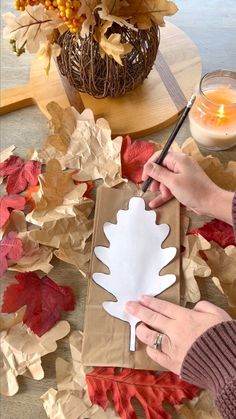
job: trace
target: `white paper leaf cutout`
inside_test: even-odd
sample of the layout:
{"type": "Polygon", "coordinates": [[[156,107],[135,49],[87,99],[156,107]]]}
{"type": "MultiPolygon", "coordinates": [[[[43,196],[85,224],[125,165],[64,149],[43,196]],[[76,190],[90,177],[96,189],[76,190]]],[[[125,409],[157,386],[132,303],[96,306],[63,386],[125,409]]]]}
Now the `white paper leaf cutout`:
{"type": "Polygon", "coordinates": [[[161,245],[168,235],[170,230],[167,224],[156,225],[156,212],[145,210],[145,203],[143,199],[138,197],[132,197],[129,202],[129,206],[128,210],[120,210],[117,214],[117,224],[107,223],[104,224],[104,232],[111,246],[107,247],[99,246],[95,247],[95,254],[99,260],[109,268],[111,274],[97,273],[93,273],[93,280],[117,298],[117,302],[111,302],[107,301],[103,303],[104,309],[111,315],[125,321],[129,322],[131,328],[130,339],[130,350],[135,351],[135,329],[139,319],[124,312],[124,304],[129,300],[136,300],[143,294],[154,296],[158,295],[173,284],[176,279],[175,275],[170,274],[164,275],[159,274],[162,269],[173,259],[176,254],[176,248],[172,247],[162,249],[161,245]]]}

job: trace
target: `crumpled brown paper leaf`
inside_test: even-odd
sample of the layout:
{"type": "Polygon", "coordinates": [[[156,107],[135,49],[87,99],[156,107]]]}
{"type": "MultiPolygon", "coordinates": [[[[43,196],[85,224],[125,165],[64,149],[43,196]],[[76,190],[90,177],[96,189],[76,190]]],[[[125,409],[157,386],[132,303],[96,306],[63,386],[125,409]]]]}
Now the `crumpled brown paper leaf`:
{"type": "Polygon", "coordinates": [[[38,230],[34,230],[29,233],[29,237],[36,242],[58,249],[54,253],[58,258],[68,263],[74,264],[85,277],[88,269],[87,263],[89,262],[91,249],[91,243],[86,243],[92,234],[93,230],[93,220],[86,218],[85,214],[89,215],[91,211],[91,206],[86,208],[83,214],[79,214],[75,217],[66,218],[56,221],[44,223],[42,229],[38,230]]]}
{"type": "Polygon", "coordinates": [[[88,395],[85,375],[93,368],[84,367],[81,362],[82,332],[76,331],[71,334],[69,339],[72,358],[72,364],[60,358],[57,359],[56,364],[56,370],[57,390],[51,388],[44,394],[41,397],[47,416],[51,419],[73,419],[77,418],[86,419],[90,418],[99,419],[114,419],[118,418],[113,410],[109,408],[104,412],[102,408],[96,405],[94,405],[93,407],[88,395]]]}
{"type": "Polygon", "coordinates": [[[201,391],[200,396],[190,401],[186,401],[186,402],[178,411],[179,413],[178,418],[181,419],[221,419],[221,416],[218,411],[214,403],[212,395],[209,391],[201,391]]]}
{"type": "Polygon", "coordinates": [[[200,152],[196,143],[192,138],[188,138],[183,144],[181,149],[175,142],[172,147],[173,151],[180,151],[194,158],[202,168],[211,180],[220,187],[226,190],[232,191],[236,191],[236,162],[230,161],[226,167],[221,163],[219,159],[210,155],[205,157],[200,152]]]}
{"type": "Polygon", "coordinates": [[[227,296],[229,307],[229,313],[236,319],[236,246],[231,245],[224,249],[212,242],[212,248],[208,250],[204,251],[207,258],[207,263],[211,270],[213,275],[212,280],[221,292],[227,296]]]}
{"type": "Polygon", "coordinates": [[[53,256],[53,250],[49,247],[45,246],[41,246],[38,242],[31,240],[29,231],[27,231],[27,225],[24,213],[21,211],[13,210],[6,225],[4,229],[4,235],[12,231],[16,231],[23,244],[23,254],[22,258],[13,264],[10,265],[8,269],[11,271],[26,272],[30,272],[40,270],[48,274],[53,267],[50,263],[53,256]]]}
{"type": "Polygon", "coordinates": [[[40,186],[38,191],[32,194],[34,200],[36,204],[36,206],[34,210],[25,217],[27,221],[40,226],[47,222],[69,217],[76,216],[77,212],[76,208],[80,205],[88,205],[89,200],[82,197],[87,189],[87,185],[84,183],[77,185],[74,184],[71,173],[62,170],[59,162],[55,159],[49,161],[46,167],[46,173],[39,175],[39,184],[40,186]]]}
{"type": "Polygon", "coordinates": [[[23,321],[23,319],[25,311],[25,307],[23,307],[17,311],[14,315],[4,314],[0,314],[0,331],[5,330],[7,330],[19,323],[23,321]]]}
{"type": "Polygon", "coordinates": [[[76,119],[75,115],[70,107],[64,109],[60,107],[60,105],[55,102],[51,102],[47,105],[47,109],[52,118],[49,123],[52,133],[47,139],[44,148],[46,149],[51,147],[56,149],[63,154],[66,154],[68,147],[70,143],[70,138],[76,126],[76,119]]]}
{"type": "Polygon", "coordinates": [[[7,330],[3,330],[0,334],[0,344],[2,356],[0,371],[0,390],[2,395],[11,396],[16,394],[19,388],[17,380],[17,375],[26,375],[32,377],[33,379],[40,380],[44,377],[44,372],[41,365],[41,357],[57,349],[56,341],[66,336],[70,330],[70,326],[68,322],[64,321],[60,321],[49,331],[41,337],[37,336],[28,328],[23,323],[19,323],[7,330]]]}
{"type": "Polygon", "coordinates": [[[184,304],[188,302],[196,303],[201,298],[200,292],[195,276],[202,277],[207,277],[211,274],[211,270],[207,263],[202,259],[199,253],[199,250],[203,250],[210,249],[211,244],[200,235],[186,235],[183,243],[185,250],[182,254],[182,267],[184,283],[185,288],[183,296],[184,304]]]}
{"type": "Polygon", "coordinates": [[[55,142],[46,143],[44,147],[39,153],[39,157],[47,163],[52,159],[56,159],[60,162],[62,169],[68,168],[73,169],[80,169],[76,179],[84,181],[98,179],[102,178],[107,186],[114,186],[123,181],[121,174],[121,168],[120,153],[122,141],[122,137],[118,137],[112,140],[111,135],[111,130],[108,123],[105,119],[101,118],[95,122],[93,112],[88,108],[80,115],[75,109],[71,108],[75,116],[76,122],[76,127],[71,137],[70,142],[66,151],[55,142]]]}
{"type": "Polygon", "coordinates": [[[60,248],[54,251],[54,255],[59,259],[67,263],[74,265],[85,278],[88,275],[89,271],[89,265],[91,254],[91,246],[92,242],[87,242],[83,250],[78,252],[69,242],[65,247],[60,247],[60,248]]]}

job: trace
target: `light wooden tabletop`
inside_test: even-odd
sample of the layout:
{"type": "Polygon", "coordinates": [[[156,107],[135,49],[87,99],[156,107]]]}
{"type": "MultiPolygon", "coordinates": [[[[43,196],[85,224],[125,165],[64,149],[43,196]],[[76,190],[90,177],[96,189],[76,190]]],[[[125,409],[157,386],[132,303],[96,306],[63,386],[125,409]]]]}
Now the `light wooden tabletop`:
{"type": "MultiPolygon", "coordinates": [[[[199,48],[203,64],[203,72],[224,68],[236,71],[236,5],[235,0],[211,0],[203,1],[175,0],[180,9],[178,14],[169,20],[184,30],[193,40],[199,48]]],[[[19,376],[20,391],[14,397],[1,399],[0,410],[1,419],[30,419],[36,417],[40,419],[46,418],[40,396],[50,388],[56,386],[55,377],[55,359],[59,356],[70,361],[70,354],[68,348],[68,338],[59,342],[57,352],[43,357],[42,363],[45,373],[45,378],[39,382],[19,376]]],[[[47,123],[45,118],[35,106],[28,108],[1,117],[1,150],[13,144],[18,147],[16,151],[19,155],[25,156],[27,150],[32,146],[39,147],[46,137],[48,132],[47,123]]],[[[72,287],[77,297],[77,307],[75,311],[64,317],[70,322],[72,330],[77,329],[83,329],[84,311],[87,285],[85,280],[81,278],[76,269],[71,265],[55,260],[55,266],[49,275],[61,285],[68,285],[72,287]]],[[[27,81],[31,61],[31,57],[24,55],[18,58],[10,52],[8,42],[3,41],[1,47],[1,88],[13,87],[21,85],[27,81]]],[[[202,280],[201,290],[203,297],[225,308],[226,301],[213,285],[202,280]]],[[[236,160],[236,146],[232,150],[214,153],[225,163],[229,160],[236,160]]],[[[190,134],[187,121],[178,136],[178,143],[181,144],[190,134]]],[[[149,137],[149,139],[159,140],[166,139],[172,127],[169,128],[149,137]]],[[[5,0],[1,5],[1,13],[8,11],[14,7],[14,0],[5,0]]],[[[194,216],[193,224],[197,225],[202,224],[203,220],[194,216]]],[[[6,277],[14,277],[12,273],[6,277]]],[[[143,417],[140,412],[137,417],[143,417]]],[[[203,154],[209,154],[205,150],[203,154]]],[[[49,97],[48,101],[54,99],[49,97]]]]}

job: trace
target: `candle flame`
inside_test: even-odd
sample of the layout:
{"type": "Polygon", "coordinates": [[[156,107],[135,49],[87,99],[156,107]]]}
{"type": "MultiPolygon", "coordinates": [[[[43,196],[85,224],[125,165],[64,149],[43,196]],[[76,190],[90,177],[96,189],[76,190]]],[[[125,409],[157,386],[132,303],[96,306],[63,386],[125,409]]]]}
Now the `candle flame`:
{"type": "Polygon", "coordinates": [[[224,105],[221,105],[218,112],[218,116],[219,118],[223,118],[224,116],[224,105]]]}

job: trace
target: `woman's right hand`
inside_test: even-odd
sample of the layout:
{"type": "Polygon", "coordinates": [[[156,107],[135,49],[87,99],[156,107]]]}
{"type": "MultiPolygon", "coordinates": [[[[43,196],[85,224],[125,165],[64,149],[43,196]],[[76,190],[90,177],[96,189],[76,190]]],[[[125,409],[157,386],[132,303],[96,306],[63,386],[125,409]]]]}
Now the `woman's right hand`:
{"type": "Polygon", "coordinates": [[[155,153],[148,161],[144,167],[142,179],[145,181],[149,175],[154,179],[149,189],[153,192],[159,191],[160,192],[149,204],[150,208],[156,208],[169,200],[174,196],[183,204],[191,209],[195,212],[201,215],[209,215],[215,217],[232,224],[232,202],[234,193],[223,190],[213,183],[197,163],[190,157],[182,153],[177,153],[170,151],[165,158],[161,166],[154,163],[160,152],[155,153]]]}

